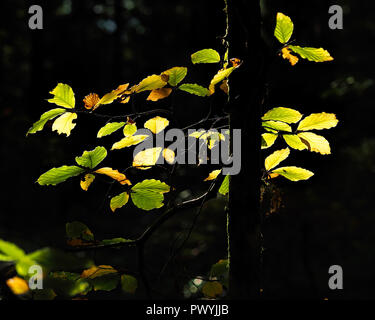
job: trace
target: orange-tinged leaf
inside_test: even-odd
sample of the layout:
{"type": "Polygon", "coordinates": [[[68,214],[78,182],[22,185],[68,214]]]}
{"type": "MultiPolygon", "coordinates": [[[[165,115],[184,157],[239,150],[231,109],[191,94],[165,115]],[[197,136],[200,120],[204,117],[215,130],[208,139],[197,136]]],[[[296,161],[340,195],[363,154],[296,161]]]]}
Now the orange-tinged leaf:
{"type": "Polygon", "coordinates": [[[228,94],[229,93],[229,89],[228,80],[224,80],[222,84],[221,83],[220,88],[224,93],[228,94]]]}
{"type": "Polygon", "coordinates": [[[122,97],[120,101],[120,103],[125,104],[127,104],[130,100],[130,96],[126,96],[128,97],[122,97]]]}
{"type": "Polygon", "coordinates": [[[237,58],[231,58],[230,61],[231,62],[233,67],[235,67],[235,68],[240,66],[242,64],[242,60],[237,58]]]}
{"type": "Polygon", "coordinates": [[[67,240],[67,245],[75,247],[87,246],[95,244],[93,243],[95,242],[91,242],[83,241],[83,240],[78,238],[74,238],[74,239],[67,240]]]}
{"type": "Polygon", "coordinates": [[[100,101],[100,97],[95,93],[90,93],[89,95],[85,96],[84,100],[83,98],[84,106],[86,109],[90,109],[94,108],[99,101],[100,101]]]}
{"type": "Polygon", "coordinates": [[[157,101],[161,99],[163,99],[167,97],[171,94],[172,90],[171,88],[159,88],[161,89],[156,89],[152,90],[147,99],[148,100],[153,101],[157,101]]]}
{"type": "Polygon", "coordinates": [[[111,266],[107,265],[100,265],[98,266],[94,266],[90,268],[83,271],[81,275],[81,278],[88,278],[92,279],[103,276],[108,274],[117,273],[119,272],[111,266]]]}
{"type": "Polygon", "coordinates": [[[269,175],[269,178],[272,179],[278,177],[279,175],[280,174],[271,172],[269,175]]]}
{"type": "Polygon", "coordinates": [[[103,174],[108,176],[124,185],[126,184],[130,186],[131,184],[131,183],[126,177],[126,176],[118,171],[108,167],[104,167],[94,171],[99,174],[103,174]]]}
{"type": "Polygon", "coordinates": [[[15,295],[21,295],[25,294],[29,291],[29,287],[27,282],[23,279],[19,277],[16,276],[7,280],[6,283],[11,290],[15,295]]]}
{"type": "Polygon", "coordinates": [[[216,281],[208,281],[210,282],[206,282],[204,286],[202,288],[202,293],[207,297],[211,298],[215,298],[223,293],[223,288],[220,282],[216,281]]]}
{"type": "Polygon", "coordinates": [[[215,180],[219,174],[220,174],[222,170],[220,169],[218,170],[216,170],[212,171],[206,179],[204,179],[204,181],[208,181],[215,180]]]}
{"type": "Polygon", "coordinates": [[[94,181],[95,177],[93,174],[87,174],[84,176],[84,180],[82,180],[80,181],[80,185],[82,189],[82,190],[87,191],[89,187],[92,183],[94,181]]]}
{"type": "Polygon", "coordinates": [[[298,62],[299,58],[294,55],[291,54],[291,49],[290,51],[289,47],[286,47],[282,48],[282,56],[284,59],[288,59],[291,65],[293,66],[298,62]]]}

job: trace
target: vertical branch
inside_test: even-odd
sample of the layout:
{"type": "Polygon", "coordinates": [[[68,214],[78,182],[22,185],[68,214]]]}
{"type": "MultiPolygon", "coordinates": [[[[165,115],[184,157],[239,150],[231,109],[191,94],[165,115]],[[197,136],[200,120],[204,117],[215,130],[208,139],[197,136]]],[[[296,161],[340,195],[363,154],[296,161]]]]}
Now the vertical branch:
{"type": "MultiPolygon", "coordinates": [[[[229,56],[243,60],[242,66],[230,76],[230,94],[228,108],[231,135],[234,129],[241,129],[242,140],[241,145],[241,172],[237,175],[231,176],[228,211],[228,226],[230,270],[229,297],[235,299],[247,299],[259,297],[260,289],[261,234],[260,225],[260,194],[261,172],[261,115],[265,68],[263,51],[260,28],[261,24],[260,7],[259,1],[233,0],[226,0],[227,26],[225,42],[229,51],[229,56]]],[[[231,137],[231,148],[233,151],[233,137],[231,137]]]]}

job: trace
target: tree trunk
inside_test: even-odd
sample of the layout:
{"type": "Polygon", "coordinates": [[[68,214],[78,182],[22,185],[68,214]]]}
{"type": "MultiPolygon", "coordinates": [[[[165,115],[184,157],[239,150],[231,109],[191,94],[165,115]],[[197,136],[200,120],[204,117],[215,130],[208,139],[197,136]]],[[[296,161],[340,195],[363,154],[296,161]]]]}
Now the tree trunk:
{"type": "Polygon", "coordinates": [[[230,129],[241,129],[242,140],[241,145],[241,172],[237,175],[231,176],[228,212],[228,240],[230,265],[229,280],[229,299],[253,299],[259,297],[260,293],[261,236],[260,195],[261,171],[261,113],[264,87],[265,59],[263,52],[263,44],[260,31],[261,24],[260,7],[259,1],[253,0],[227,0],[227,28],[226,43],[229,50],[229,58],[240,58],[244,63],[230,76],[230,94],[229,101],[230,129]]]}

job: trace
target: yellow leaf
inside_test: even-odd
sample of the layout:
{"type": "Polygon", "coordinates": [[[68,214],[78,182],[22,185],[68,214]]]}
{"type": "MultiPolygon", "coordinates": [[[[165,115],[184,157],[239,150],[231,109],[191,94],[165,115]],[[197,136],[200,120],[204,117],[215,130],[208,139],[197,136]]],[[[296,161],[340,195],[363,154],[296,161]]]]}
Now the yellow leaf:
{"type": "Polygon", "coordinates": [[[219,70],[217,74],[213,77],[209,86],[209,90],[211,94],[212,95],[215,91],[215,85],[229,77],[229,76],[233,71],[235,68],[236,67],[232,67],[228,68],[219,70]]]}
{"type": "Polygon", "coordinates": [[[130,186],[131,184],[131,183],[126,177],[126,176],[118,171],[108,167],[104,167],[94,171],[99,174],[103,174],[108,176],[124,185],[126,184],[130,186]]]}
{"type": "Polygon", "coordinates": [[[85,191],[87,191],[89,187],[92,183],[94,181],[95,177],[93,174],[87,174],[84,176],[84,180],[81,180],[80,183],[81,188],[85,191]]]}
{"type": "Polygon", "coordinates": [[[111,266],[107,265],[101,265],[97,266],[94,266],[90,268],[83,271],[80,277],[83,278],[88,278],[92,279],[103,276],[109,274],[118,273],[118,271],[111,266]]]}
{"type": "Polygon", "coordinates": [[[121,98],[121,99],[120,103],[125,104],[127,104],[130,100],[130,96],[125,97],[121,98]]]}
{"type": "Polygon", "coordinates": [[[208,181],[215,180],[219,174],[220,174],[222,170],[220,169],[218,170],[216,170],[212,171],[206,179],[204,179],[204,181],[208,181]]]}
{"type": "Polygon", "coordinates": [[[175,153],[174,151],[167,148],[164,149],[162,154],[165,160],[170,164],[174,164],[175,158],[175,153]]]}
{"type": "Polygon", "coordinates": [[[148,100],[153,101],[157,101],[161,99],[163,99],[167,97],[171,94],[172,90],[171,88],[159,88],[161,89],[156,89],[152,90],[147,99],[148,100]]]}
{"type": "Polygon", "coordinates": [[[262,144],[261,149],[266,149],[272,146],[275,142],[278,136],[277,134],[269,133],[263,133],[262,136],[262,144]]]}
{"type": "Polygon", "coordinates": [[[29,287],[27,282],[23,279],[19,277],[16,276],[7,280],[6,283],[11,290],[15,295],[21,295],[25,294],[29,291],[29,287]]]}
{"type": "Polygon", "coordinates": [[[158,116],[146,121],[146,123],[144,125],[145,128],[149,129],[152,133],[157,134],[164,130],[169,124],[169,121],[166,119],[158,116]]]}
{"type": "Polygon", "coordinates": [[[97,109],[100,105],[103,105],[110,104],[115,100],[125,93],[129,85],[130,84],[122,84],[124,85],[120,85],[117,89],[113,90],[109,93],[105,94],[97,103],[94,107],[93,110],[97,109]]]}
{"type": "Polygon", "coordinates": [[[284,59],[288,59],[291,65],[293,66],[298,62],[299,58],[294,55],[291,54],[291,50],[287,47],[283,47],[285,48],[282,48],[282,56],[284,59]]]}
{"type": "Polygon", "coordinates": [[[297,130],[302,131],[316,130],[327,129],[334,127],[337,125],[338,121],[335,114],[322,112],[324,113],[314,113],[310,115],[305,118],[300,122],[298,127],[297,130]]]}
{"type": "Polygon", "coordinates": [[[167,82],[162,79],[161,75],[156,75],[154,74],[144,79],[137,85],[133,88],[131,89],[135,92],[138,93],[149,90],[159,89],[164,87],[167,83],[167,82]]]}
{"type": "Polygon", "coordinates": [[[66,134],[68,137],[72,131],[76,125],[73,121],[73,120],[77,119],[77,114],[75,113],[66,112],[56,119],[53,124],[52,129],[53,131],[57,131],[59,135],[60,134],[66,134]]]}
{"type": "Polygon", "coordinates": [[[150,148],[142,151],[137,154],[134,158],[133,162],[133,166],[139,168],[137,169],[146,170],[151,168],[149,167],[155,165],[162,151],[162,147],[158,147],[154,148],[150,148]]]}
{"type": "Polygon", "coordinates": [[[322,136],[316,134],[311,132],[303,132],[298,134],[298,136],[307,147],[309,151],[311,151],[319,153],[324,155],[332,153],[331,152],[329,142],[322,136]]]}
{"type": "Polygon", "coordinates": [[[148,135],[134,135],[126,137],[119,141],[114,144],[113,145],[111,149],[112,150],[119,149],[123,149],[123,148],[138,144],[145,140],[145,139],[149,137],[148,135]]]}
{"type": "Polygon", "coordinates": [[[84,106],[87,109],[91,109],[96,106],[100,99],[98,95],[99,94],[93,93],[88,94],[90,95],[85,96],[84,100],[83,98],[84,106]]]}
{"type": "Polygon", "coordinates": [[[206,282],[204,286],[202,288],[202,293],[207,297],[211,298],[215,298],[223,293],[223,288],[220,282],[216,281],[208,281],[210,282],[206,282]]]}
{"type": "Polygon", "coordinates": [[[290,149],[289,148],[285,148],[287,149],[284,149],[276,151],[269,156],[265,159],[265,167],[267,171],[275,167],[288,157],[290,153],[290,149]]]}

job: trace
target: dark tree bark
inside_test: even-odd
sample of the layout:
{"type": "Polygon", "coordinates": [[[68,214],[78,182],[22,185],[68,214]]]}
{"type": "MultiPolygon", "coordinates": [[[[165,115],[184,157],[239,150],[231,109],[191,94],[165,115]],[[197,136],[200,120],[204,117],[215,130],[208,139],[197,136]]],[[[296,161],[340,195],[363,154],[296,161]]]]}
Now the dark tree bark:
{"type": "Polygon", "coordinates": [[[243,59],[243,64],[230,77],[230,89],[229,108],[231,133],[235,129],[241,129],[242,140],[241,145],[241,172],[237,175],[231,176],[228,212],[228,228],[230,267],[229,298],[234,299],[250,299],[259,297],[260,291],[261,237],[260,194],[261,172],[261,113],[264,87],[265,57],[263,50],[263,42],[261,38],[261,18],[259,1],[233,0],[227,0],[227,28],[226,43],[229,50],[229,57],[243,59]]]}

